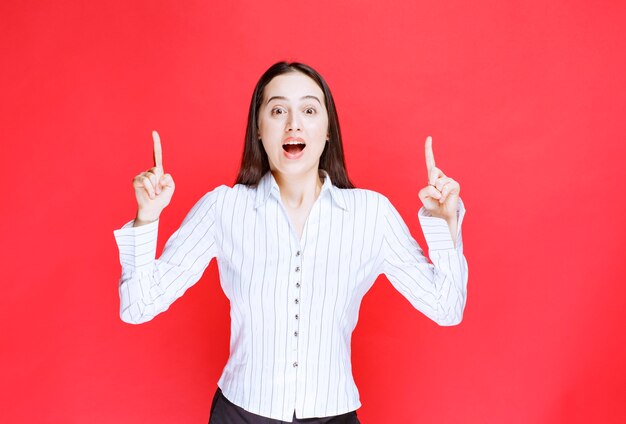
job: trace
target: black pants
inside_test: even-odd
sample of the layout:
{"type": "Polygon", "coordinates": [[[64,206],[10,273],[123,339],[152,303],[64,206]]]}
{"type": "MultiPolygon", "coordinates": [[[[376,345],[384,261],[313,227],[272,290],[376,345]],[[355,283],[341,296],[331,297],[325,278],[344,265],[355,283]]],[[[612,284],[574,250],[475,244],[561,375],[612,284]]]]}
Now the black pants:
{"type": "MultiPolygon", "coordinates": [[[[209,424],[285,424],[286,422],[273,419],[250,413],[242,408],[229,401],[222,393],[221,389],[218,387],[212,402],[209,424]]],[[[360,424],[355,410],[348,413],[332,417],[301,419],[297,419],[294,414],[292,423],[321,424],[360,424]]]]}

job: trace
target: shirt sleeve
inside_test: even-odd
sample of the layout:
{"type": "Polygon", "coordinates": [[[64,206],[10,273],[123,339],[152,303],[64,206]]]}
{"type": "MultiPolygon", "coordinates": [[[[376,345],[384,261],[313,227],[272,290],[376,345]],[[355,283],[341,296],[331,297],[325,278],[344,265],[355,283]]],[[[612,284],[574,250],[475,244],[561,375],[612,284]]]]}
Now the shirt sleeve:
{"type": "Polygon", "coordinates": [[[193,207],[187,215],[180,226],[167,241],[160,257],[155,260],[158,228],[158,221],[138,227],[133,227],[134,220],[129,222],[120,229],[113,231],[119,251],[122,274],[119,282],[120,316],[124,322],[136,324],[148,321],[164,311],[190,287],[197,282],[210,262],[218,254],[214,235],[215,207],[218,189],[203,196],[193,207]]]}
{"type": "Polygon", "coordinates": [[[384,256],[382,270],[394,287],[417,309],[434,321],[443,326],[457,325],[461,322],[466,301],[468,273],[466,260],[463,254],[463,247],[461,235],[461,225],[465,211],[462,201],[459,198],[457,242],[455,246],[445,220],[433,217],[423,208],[417,213],[429,249],[430,263],[417,243],[411,235],[408,228],[395,208],[388,200],[385,202],[387,206],[385,215],[383,248],[384,256]]]}

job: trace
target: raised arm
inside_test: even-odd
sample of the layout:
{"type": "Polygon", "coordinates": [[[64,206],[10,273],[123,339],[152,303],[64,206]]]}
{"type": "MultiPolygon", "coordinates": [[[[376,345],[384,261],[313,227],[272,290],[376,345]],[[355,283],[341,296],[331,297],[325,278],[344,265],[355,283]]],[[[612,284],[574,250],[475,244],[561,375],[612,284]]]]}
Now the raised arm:
{"type": "Polygon", "coordinates": [[[397,290],[410,301],[413,306],[440,325],[455,325],[461,322],[466,301],[468,272],[466,259],[463,254],[463,246],[461,234],[461,226],[465,210],[459,197],[460,185],[436,167],[432,147],[432,140],[429,136],[426,141],[426,165],[428,173],[428,185],[421,190],[419,196],[425,206],[417,213],[429,248],[430,263],[422,250],[410,233],[408,228],[394,206],[387,199],[384,217],[383,271],[397,290]]]}
{"type": "Polygon", "coordinates": [[[215,203],[217,199],[217,189],[207,194],[197,202],[188,214],[180,227],[168,240],[160,258],[156,259],[158,220],[161,213],[171,200],[174,189],[173,178],[163,172],[162,152],[160,139],[155,130],[153,134],[154,167],[136,176],[133,181],[138,207],[136,218],[114,232],[120,255],[122,274],[119,282],[120,316],[123,321],[136,324],[148,321],[158,314],[164,311],[192,285],[199,280],[204,270],[215,255],[217,250],[213,233],[215,203]]]}

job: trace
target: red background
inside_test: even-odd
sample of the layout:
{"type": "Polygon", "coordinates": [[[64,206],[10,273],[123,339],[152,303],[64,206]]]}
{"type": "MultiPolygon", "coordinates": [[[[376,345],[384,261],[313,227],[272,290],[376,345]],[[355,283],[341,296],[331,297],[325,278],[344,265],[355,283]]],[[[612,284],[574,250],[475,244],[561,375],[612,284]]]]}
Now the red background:
{"type": "Polygon", "coordinates": [[[420,205],[416,194],[426,180],[422,142],[431,133],[438,166],[460,182],[468,210],[463,233],[470,273],[468,302],[461,326],[441,328],[416,311],[382,277],[365,298],[353,340],[354,372],[363,404],[358,413],[363,423],[626,423],[625,229],[626,6],[621,1],[460,1],[244,2],[174,1],[43,2],[10,0],[0,3],[0,112],[2,144],[0,159],[3,292],[0,303],[1,422],[58,423],[206,423],[211,399],[228,354],[228,303],[218,284],[215,261],[201,280],[165,313],[146,325],[132,326],[120,322],[117,285],[120,269],[112,231],[135,216],[131,177],[151,166],[151,129],[160,130],[165,168],[177,180],[176,194],[160,220],[160,248],[198,198],[217,185],[234,181],[240,159],[248,104],[256,80],[275,60],[299,60],[322,72],[333,90],[340,115],[350,175],[359,187],[381,191],[394,202],[422,246],[423,239],[415,213],[420,205]]]}

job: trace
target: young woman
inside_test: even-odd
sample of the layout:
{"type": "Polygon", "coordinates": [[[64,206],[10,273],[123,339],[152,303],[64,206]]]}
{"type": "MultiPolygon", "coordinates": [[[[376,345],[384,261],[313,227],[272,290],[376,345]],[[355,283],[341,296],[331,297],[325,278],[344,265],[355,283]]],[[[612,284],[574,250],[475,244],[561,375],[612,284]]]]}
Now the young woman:
{"type": "Polygon", "coordinates": [[[171,176],[164,173],[159,135],[154,133],[154,167],[136,176],[133,182],[138,206],[136,218],[114,233],[121,253],[122,275],[119,288],[122,320],[134,324],[145,322],[162,312],[200,278],[212,258],[217,258],[222,287],[231,304],[231,332],[230,355],[220,379],[211,409],[210,423],[358,423],[356,409],[361,405],[351,370],[351,335],[356,325],[361,300],[379,275],[384,273],[413,306],[441,325],[454,325],[460,323],[466,300],[467,269],[460,232],[464,209],[459,197],[460,185],[435,166],[430,136],[425,141],[428,184],[418,193],[424,207],[417,213],[429,248],[430,264],[398,213],[385,196],[372,191],[354,188],[346,172],[339,124],[332,95],[325,81],[315,70],[301,63],[278,63],[269,68],[257,83],[250,105],[242,165],[234,187],[220,186],[204,195],[193,207],[178,230],[169,239],[160,258],[155,260],[158,217],[171,200],[175,185],[171,176]]]}

